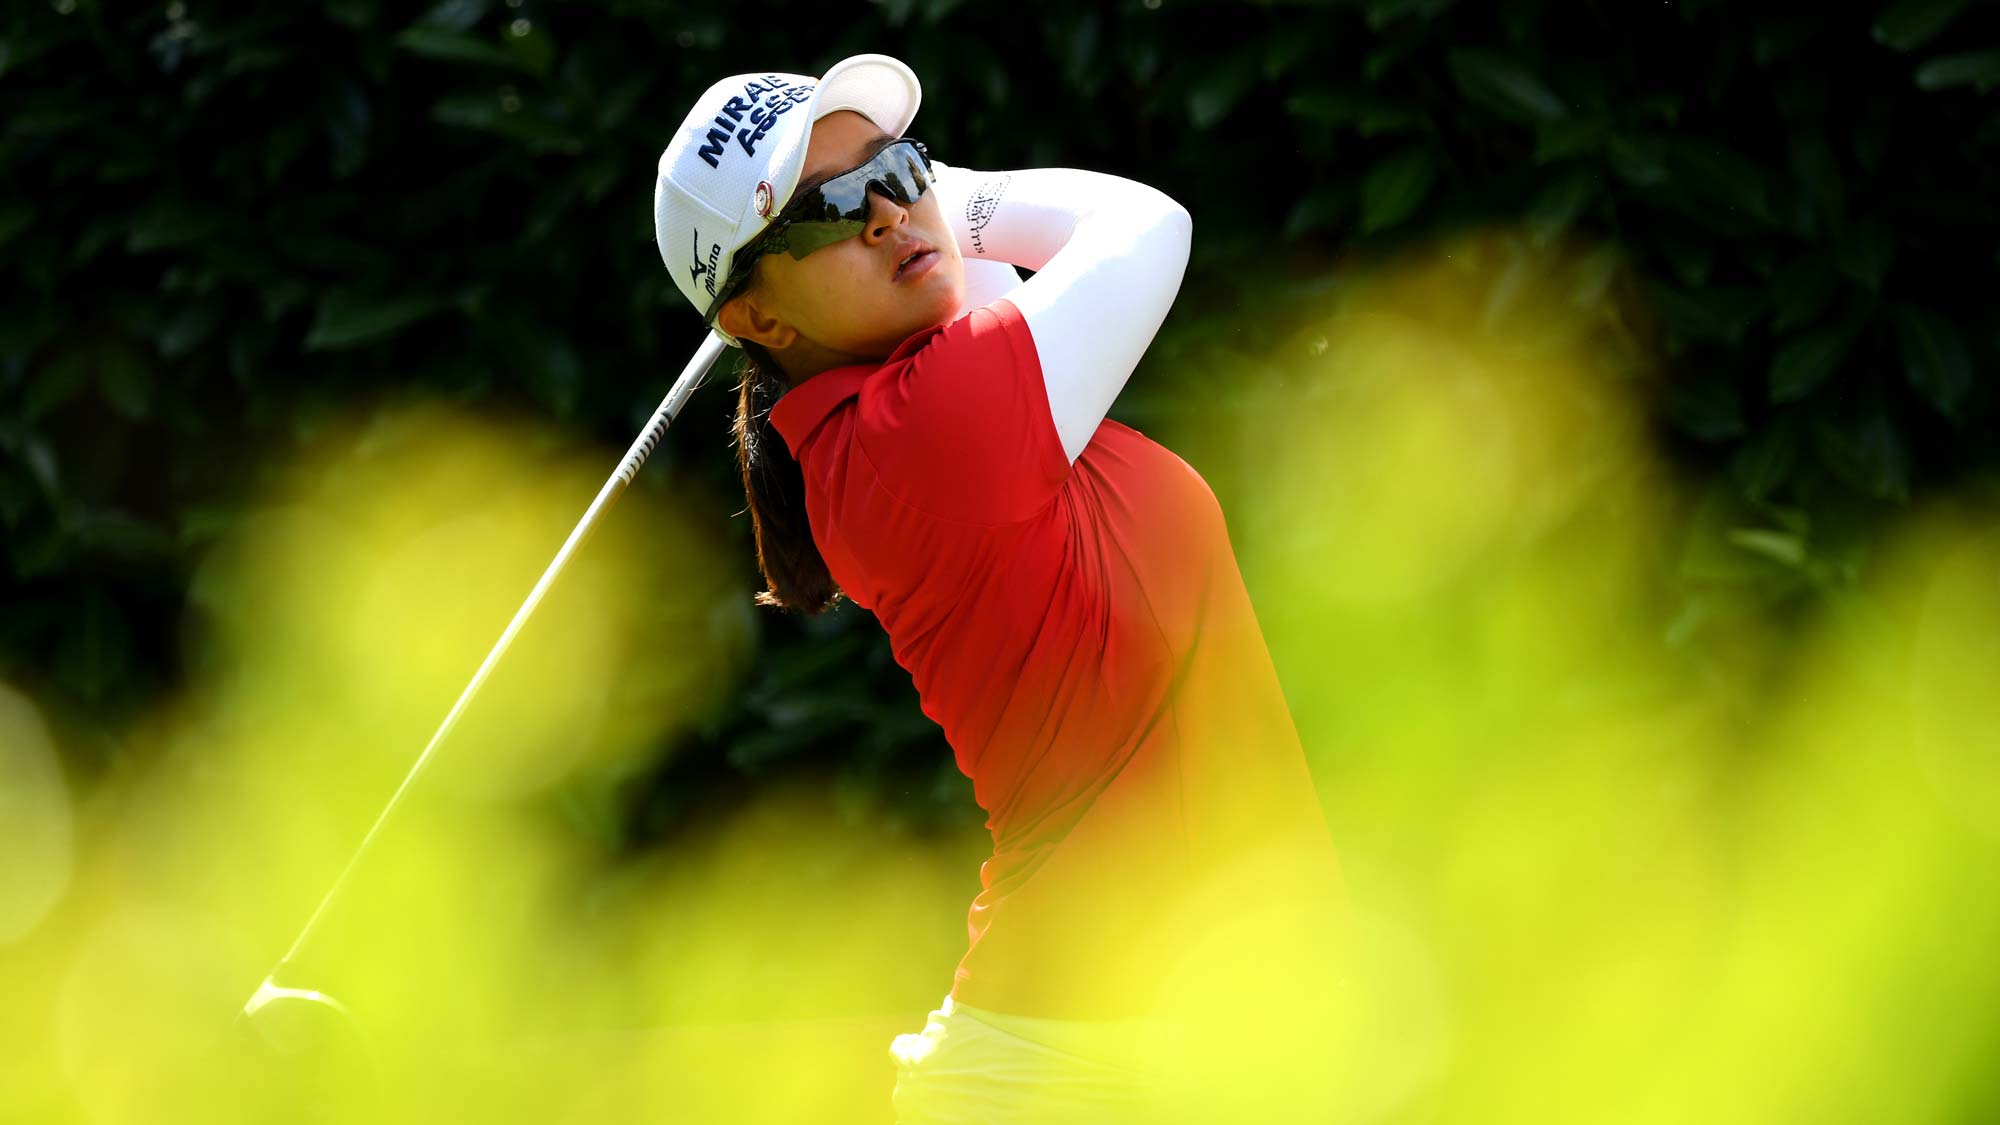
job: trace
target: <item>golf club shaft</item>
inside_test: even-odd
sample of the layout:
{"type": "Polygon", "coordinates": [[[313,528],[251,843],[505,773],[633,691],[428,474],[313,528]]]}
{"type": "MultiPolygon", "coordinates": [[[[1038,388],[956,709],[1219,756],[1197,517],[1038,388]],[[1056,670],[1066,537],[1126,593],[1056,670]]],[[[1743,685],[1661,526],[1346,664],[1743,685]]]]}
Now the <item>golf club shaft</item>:
{"type": "Polygon", "coordinates": [[[535,609],[588,537],[598,519],[636,475],[680,410],[728,344],[713,332],[705,338],[664,399],[524,601],[389,800],[283,957],[275,965],[260,989],[270,986],[284,967],[306,943],[330,904],[335,900],[375,839],[421,775],[535,609]]]}

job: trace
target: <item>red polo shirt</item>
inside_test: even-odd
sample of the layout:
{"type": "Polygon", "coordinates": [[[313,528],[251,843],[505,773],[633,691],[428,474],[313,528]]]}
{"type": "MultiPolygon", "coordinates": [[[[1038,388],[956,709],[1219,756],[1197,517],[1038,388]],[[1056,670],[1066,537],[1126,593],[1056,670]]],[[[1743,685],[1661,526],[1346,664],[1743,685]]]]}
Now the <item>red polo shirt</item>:
{"type": "Polygon", "coordinates": [[[995,846],[969,914],[970,947],[954,976],[953,998],[989,1010],[1045,1017],[1113,1017],[1153,1011],[1164,983],[1187,969],[1202,918],[1266,907],[1276,880],[1283,896],[1317,900],[1337,894],[1334,858],[1302,752],[1211,490],[1187,463],[1133,429],[1106,419],[1074,466],[1066,458],[1053,422],[1035,344],[1019,311],[1005,299],[904,341],[881,365],[833,368],[782,396],[771,418],[804,470],[810,527],[835,581],[881,621],[929,716],[939,723],[988,820],[995,846]]]}

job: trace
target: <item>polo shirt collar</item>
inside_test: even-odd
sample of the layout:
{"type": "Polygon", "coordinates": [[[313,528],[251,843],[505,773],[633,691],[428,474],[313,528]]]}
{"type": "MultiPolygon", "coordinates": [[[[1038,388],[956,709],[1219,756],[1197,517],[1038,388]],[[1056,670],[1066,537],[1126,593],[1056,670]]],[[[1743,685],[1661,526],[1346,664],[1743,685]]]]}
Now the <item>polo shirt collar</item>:
{"type": "Polygon", "coordinates": [[[879,365],[857,364],[830,369],[812,377],[783,394],[769,412],[771,421],[795,456],[806,439],[841,404],[858,393],[861,383],[881,367],[906,359],[922,348],[944,325],[938,325],[920,331],[906,338],[879,365]]]}

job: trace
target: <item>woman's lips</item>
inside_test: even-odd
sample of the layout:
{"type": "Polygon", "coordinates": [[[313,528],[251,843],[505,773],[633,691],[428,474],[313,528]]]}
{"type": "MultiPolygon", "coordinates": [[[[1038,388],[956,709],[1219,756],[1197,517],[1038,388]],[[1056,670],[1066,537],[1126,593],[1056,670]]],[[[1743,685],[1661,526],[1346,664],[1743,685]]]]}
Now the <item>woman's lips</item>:
{"type": "Polygon", "coordinates": [[[914,280],[929,272],[936,264],[939,259],[939,253],[933,249],[920,254],[898,268],[892,278],[893,282],[900,283],[914,280]]]}

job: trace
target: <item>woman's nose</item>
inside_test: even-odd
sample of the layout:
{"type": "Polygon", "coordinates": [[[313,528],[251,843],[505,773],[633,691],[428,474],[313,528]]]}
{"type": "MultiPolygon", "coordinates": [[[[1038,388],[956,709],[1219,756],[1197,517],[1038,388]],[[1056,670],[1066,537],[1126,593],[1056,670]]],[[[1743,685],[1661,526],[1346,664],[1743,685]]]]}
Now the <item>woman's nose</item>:
{"type": "Polygon", "coordinates": [[[872,242],[879,241],[908,221],[908,209],[884,191],[870,188],[870,209],[868,221],[863,231],[863,237],[872,242]]]}

